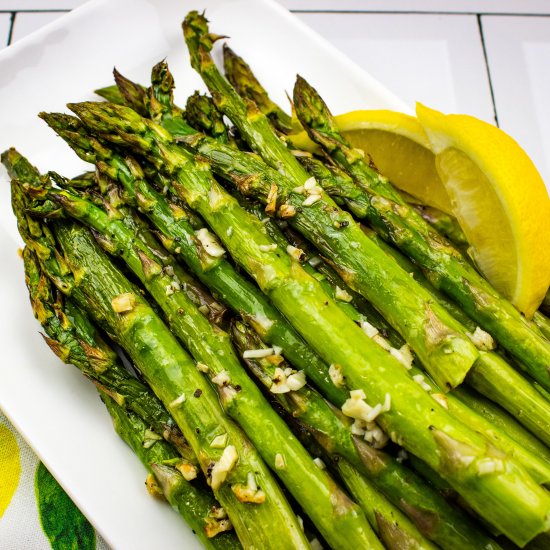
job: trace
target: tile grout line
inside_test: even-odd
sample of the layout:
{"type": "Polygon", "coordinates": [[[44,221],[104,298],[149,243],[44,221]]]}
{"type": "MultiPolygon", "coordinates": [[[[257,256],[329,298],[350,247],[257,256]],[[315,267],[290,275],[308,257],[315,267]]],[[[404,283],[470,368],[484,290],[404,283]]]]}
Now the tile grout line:
{"type": "Polygon", "coordinates": [[[476,15],[481,42],[487,75],[489,83],[489,87],[491,99],[494,115],[496,126],[499,127],[499,123],[497,110],[496,106],[495,95],[492,81],[491,77],[491,73],[487,51],[483,29],[482,18],[481,13],[476,15]]]}
{"type": "MultiPolygon", "coordinates": [[[[27,9],[28,10],[22,9],[13,10],[5,9],[0,9],[0,13],[66,13],[72,11],[71,9],[52,8],[50,9],[37,9],[33,10],[27,9]]],[[[75,9],[77,8],[72,8],[75,9]]]]}
{"type": "Polygon", "coordinates": [[[10,26],[8,34],[6,46],[10,45],[12,40],[13,30],[17,12],[15,11],[11,12],[10,21],[10,26]]]}
{"type": "MultiPolygon", "coordinates": [[[[512,17],[516,16],[521,17],[550,17],[550,10],[548,13],[518,12],[499,12],[449,11],[427,10],[368,10],[364,9],[352,10],[324,9],[318,9],[312,8],[310,9],[289,9],[290,12],[297,14],[385,14],[412,15],[455,15],[508,16],[512,17]]],[[[72,11],[72,9],[58,8],[52,8],[48,9],[20,9],[14,10],[4,9],[0,9],[0,13],[66,13],[72,11]]]]}
{"type": "Polygon", "coordinates": [[[529,12],[525,13],[507,12],[481,12],[459,11],[445,11],[429,10],[421,11],[393,10],[343,10],[333,9],[325,10],[324,9],[290,9],[291,12],[297,14],[374,14],[383,15],[387,14],[408,15],[448,15],[452,16],[461,15],[489,16],[524,17],[550,17],[550,13],[535,13],[529,12]]]}

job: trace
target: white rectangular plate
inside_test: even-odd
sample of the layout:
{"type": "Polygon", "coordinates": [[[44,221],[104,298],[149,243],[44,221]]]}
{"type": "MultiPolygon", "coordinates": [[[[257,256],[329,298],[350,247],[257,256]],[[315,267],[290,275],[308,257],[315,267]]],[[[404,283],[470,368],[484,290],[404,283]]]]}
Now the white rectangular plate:
{"type": "MultiPolygon", "coordinates": [[[[182,104],[195,88],[202,88],[199,77],[191,70],[179,23],[190,9],[206,10],[214,31],[232,37],[231,46],[248,61],[276,100],[285,105],[285,91],[291,92],[296,73],[300,73],[320,90],[334,112],[341,112],[359,108],[389,108],[407,111],[407,106],[275,2],[268,0],[206,0],[183,3],[177,0],[98,0],[88,3],[0,53],[0,152],[13,145],[42,171],[54,170],[71,177],[86,167],[36,115],[41,111],[64,111],[66,102],[93,99],[92,89],[111,84],[113,65],[133,79],[147,84],[152,65],[166,57],[177,83],[176,98],[182,104]]],[[[32,316],[17,248],[22,246],[10,206],[8,176],[0,167],[0,250],[2,258],[0,273],[0,350],[0,406],[109,544],[118,549],[189,548],[200,547],[196,538],[176,514],[147,495],[143,485],[145,475],[142,466],[113,432],[109,418],[92,386],[73,368],[61,364],[47,348],[38,333],[39,328],[32,316]]]]}

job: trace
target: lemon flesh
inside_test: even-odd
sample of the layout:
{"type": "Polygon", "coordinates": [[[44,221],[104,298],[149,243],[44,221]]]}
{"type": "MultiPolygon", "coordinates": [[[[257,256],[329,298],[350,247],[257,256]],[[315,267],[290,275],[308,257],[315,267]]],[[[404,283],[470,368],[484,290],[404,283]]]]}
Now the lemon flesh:
{"type": "Polygon", "coordinates": [[[473,258],[487,279],[523,313],[529,318],[538,307],[550,285],[550,200],[543,181],[529,157],[513,139],[496,127],[467,115],[445,115],[418,104],[417,116],[425,131],[435,155],[438,172],[450,198],[453,211],[469,241],[473,258]]]}

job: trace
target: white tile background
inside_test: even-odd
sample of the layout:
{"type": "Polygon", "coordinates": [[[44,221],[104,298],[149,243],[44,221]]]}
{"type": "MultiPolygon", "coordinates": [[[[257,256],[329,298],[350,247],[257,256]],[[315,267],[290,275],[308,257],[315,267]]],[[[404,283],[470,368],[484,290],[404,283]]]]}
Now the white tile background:
{"type": "MultiPolygon", "coordinates": [[[[514,137],[530,154],[546,181],[550,182],[550,36],[550,0],[411,0],[278,0],[287,8],[329,40],[412,106],[417,100],[446,112],[464,112],[497,124],[514,137]]],[[[83,3],[86,0],[0,0],[0,47],[14,42],[83,3]]]]}

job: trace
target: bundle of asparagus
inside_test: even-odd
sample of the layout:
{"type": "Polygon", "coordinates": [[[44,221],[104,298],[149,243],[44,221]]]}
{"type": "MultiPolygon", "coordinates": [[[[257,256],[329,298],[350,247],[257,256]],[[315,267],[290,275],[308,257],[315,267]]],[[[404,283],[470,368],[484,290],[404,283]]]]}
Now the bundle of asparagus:
{"type": "Polygon", "coordinates": [[[193,94],[184,109],[173,104],[173,78],[164,61],[153,67],[151,87],[139,85],[115,71],[115,85],[97,92],[109,101],[68,104],[77,117],[58,113],[39,114],[95,171],[70,180],[54,173],[42,175],[13,148],[1,156],[12,178],[12,205],[25,246],[23,256],[31,303],[51,349],[95,383],[118,432],[148,469],[149,491],[165,498],[188,522],[206,547],[285,548],[500,548],[495,539],[520,546],[545,539],[550,529],[550,404],[547,397],[550,344],[545,336],[549,322],[541,311],[530,324],[461,256],[465,238],[453,220],[403,196],[344,141],[320,95],[299,77],[294,94],[298,122],[273,103],[246,63],[225,46],[225,78],[209,56],[217,36],[210,33],[205,16],[191,11],[182,25],[192,64],[204,79],[212,97],[193,94]],[[292,149],[292,133],[302,127],[325,149],[323,158],[292,149]],[[109,340],[132,362],[140,378],[126,370],[109,340]]]}

